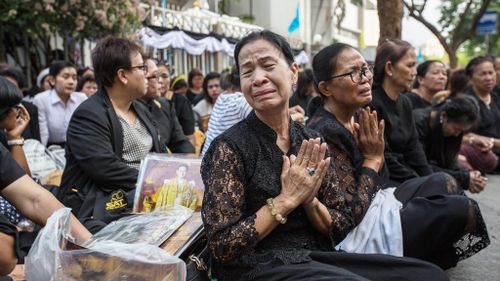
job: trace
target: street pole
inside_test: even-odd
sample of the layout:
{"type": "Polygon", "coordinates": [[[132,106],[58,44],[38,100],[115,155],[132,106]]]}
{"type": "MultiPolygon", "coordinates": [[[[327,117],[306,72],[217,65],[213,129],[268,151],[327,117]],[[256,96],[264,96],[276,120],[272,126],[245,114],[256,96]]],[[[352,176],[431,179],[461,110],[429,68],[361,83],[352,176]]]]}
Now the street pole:
{"type": "Polygon", "coordinates": [[[485,43],[486,45],[485,47],[486,53],[484,54],[488,55],[489,53],[489,34],[486,34],[485,37],[485,43]]]}

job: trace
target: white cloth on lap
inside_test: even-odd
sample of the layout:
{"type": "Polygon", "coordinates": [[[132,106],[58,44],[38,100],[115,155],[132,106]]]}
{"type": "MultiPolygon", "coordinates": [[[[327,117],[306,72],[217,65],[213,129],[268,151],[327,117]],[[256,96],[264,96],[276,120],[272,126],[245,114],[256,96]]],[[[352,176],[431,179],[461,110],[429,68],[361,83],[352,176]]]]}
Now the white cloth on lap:
{"type": "Polygon", "coordinates": [[[403,239],[400,215],[400,210],[402,206],[401,202],[394,197],[394,192],[396,188],[386,188],[388,189],[379,190],[360,224],[350,232],[343,241],[334,248],[350,253],[379,254],[387,254],[395,256],[403,256],[403,239]]]}

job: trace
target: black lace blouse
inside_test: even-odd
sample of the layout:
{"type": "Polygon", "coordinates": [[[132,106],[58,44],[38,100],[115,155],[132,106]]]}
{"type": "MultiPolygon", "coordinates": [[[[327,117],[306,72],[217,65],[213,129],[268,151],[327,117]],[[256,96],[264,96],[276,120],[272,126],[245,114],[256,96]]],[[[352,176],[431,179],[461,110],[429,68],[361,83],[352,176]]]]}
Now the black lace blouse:
{"type": "MultiPolygon", "coordinates": [[[[329,237],[317,232],[308,219],[304,209],[300,206],[288,215],[287,224],[277,226],[270,234],[260,241],[255,228],[256,212],[266,204],[266,199],[280,195],[280,178],[282,167],[282,152],[276,143],[276,133],[264,123],[252,112],[247,118],[234,126],[215,139],[203,159],[201,170],[203,180],[206,188],[202,210],[202,216],[213,260],[213,272],[216,277],[222,280],[248,279],[263,266],[298,263],[310,260],[309,254],[311,250],[332,251],[335,244],[339,243],[362,219],[375,192],[373,179],[368,177],[359,185],[341,185],[335,173],[335,166],[340,161],[333,161],[320,189],[317,197],[329,210],[333,223],[330,228],[329,237]]],[[[305,139],[320,137],[319,134],[293,121],[290,126],[291,145],[287,155],[297,154],[301,143],[305,139]]]]}

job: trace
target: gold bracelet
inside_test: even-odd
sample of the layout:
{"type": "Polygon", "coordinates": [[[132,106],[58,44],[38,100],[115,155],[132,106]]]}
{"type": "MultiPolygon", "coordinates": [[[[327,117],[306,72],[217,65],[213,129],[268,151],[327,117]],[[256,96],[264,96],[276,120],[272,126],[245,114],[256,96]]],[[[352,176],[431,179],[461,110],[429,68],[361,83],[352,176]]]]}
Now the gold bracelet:
{"type": "Polygon", "coordinates": [[[279,222],[281,224],[285,224],[287,221],[287,217],[280,214],[278,212],[274,205],[273,200],[273,198],[268,198],[266,201],[268,207],[270,211],[272,216],[274,216],[275,220],[279,222]]]}

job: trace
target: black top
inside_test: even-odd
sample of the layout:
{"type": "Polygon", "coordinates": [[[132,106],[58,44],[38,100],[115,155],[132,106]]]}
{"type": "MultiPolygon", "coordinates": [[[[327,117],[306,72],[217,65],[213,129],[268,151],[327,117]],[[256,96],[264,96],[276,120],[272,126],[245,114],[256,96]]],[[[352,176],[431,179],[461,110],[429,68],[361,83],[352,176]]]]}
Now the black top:
{"type": "Polygon", "coordinates": [[[191,89],[188,89],[187,93],[186,91],[186,97],[192,105],[194,105],[198,102],[201,100],[198,97],[198,99],[196,98],[203,94],[202,93],[202,92],[195,94],[191,89]]]}
{"type": "Polygon", "coordinates": [[[149,110],[153,119],[153,122],[159,132],[160,141],[160,145],[166,146],[173,153],[194,153],[195,149],[185,136],[182,130],[182,128],[178,120],[174,107],[163,97],[158,97],[157,99],[149,101],[150,102],[141,101],[149,110]]]}
{"type": "Polygon", "coordinates": [[[24,171],[22,169],[12,157],[9,150],[2,144],[0,144],[0,191],[2,190],[13,182],[25,175],[24,171]]]}
{"type": "Polygon", "coordinates": [[[22,101],[23,106],[26,108],[30,116],[30,120],[28,125],[22,134],[23,139],[35,139],[39,141],[41,141],[39,125],[38,114],[38,109],[35,105],[30,102],[24,101],[22,101]]]}
{"type": "Polygon", "coordinates": [[[418,135],[413,117],[411,104],[408,98],[404,95],[399,95],[396,101],[392,100],[381,87],[372,89],[373,99],[370,106],[377,111],[378,117],[385,120],[385,148],[384,157],[388,168],[390,179],[400,183],[404,181],[415,177],[428,175],[432,173],[432,168],[428,165],[426,157],[421,145],[418,139],[418,135]]]}
{"type": "Polygon", "coordinates": [[[180,94],[174,94],[172,100],[174,105],[178,120],[182,128],[184,135],[193,135],[194,131],[195,120],[191,102],[184,96],[180,94]]]}
{"type": "Polygon", "coordinates": [[[464,189],[468,189],[469,185],[469,172],[462,168],[458,164],[456,158],[460,149],[463,135],[447,137],[443,137],[441,124],[438,118],[433,118],[436,120],[431,121],[431,108],[414,111],[415,122],[419,137],[420,142],[426,155],[428,161],[434,172],[445,172],[453,176],[457,181],[460,186],[464,189]]]}
{"type": "MultiPolygon", "coordinates": [[[[333,221],[328,236],[318,233],[310,223],[304,209],[300,206],[290,213],[286,224],[277,226],[270,234],[260,241],[255,228],[256,212],[266,204],[266,199],[280,195],[281,185],[282,158],[283,153],[276,143],[276,133],[264,123],[252,112],[247,118],[233,126],[215,139],[204,156],[201,169],[203,181],[206,187],[202,209],[202,217],[207,235],[209,248],[213,258],[213,273],[219,280],[231,280],[248,279],[259,270],[260,266],[272,264],[285,264],[298,263],[310,260],[309,250],[334,251],[333,246],[343,240],[348,233],[362,220],[364,213],[369,206],[374,188],[340,185],[334,168],[330,168],[322,183],[317,197],[328,209],[333,221]]],[[[290,148],[286,155],[297,154],[303,139],[316,138],[320,135],[298,123],[290,121],[290,148]]],[[[330,164],[335,167],[336,160],[330,164]]]]}
{"type": "MultiPolygon", "coordinates": [[[[108,96],[104,91],[100,91],[79,105],[73,114],[68,127],[66,147],[66,158],[67,162],[63,173],[61,186],[58,190],[58,198],[66,206],[72,208],[73,212],[91,232],[95,232],[111,221],[120,217],[132,209],[138,170],[128,166],[122,159],[123,145],[124,138],[121,124],[108,96]],[[120,202],[120,207],[105,210],[107,196],[116,191],[121,191],[121,196],[125,200],[120,202]]],[[[134,101],[131,106],[152,137],[153,147],[152,152],[161,152],[156,128],[152,125],[150,113],[140,102],[134,101]]]]}
{"type": "Polygon", "coordinates": [[[289,102],[289,106],[292,107],[298,105],[300,105],[302,109],[306,112],[305,116],[309,116],[308,107],[309,103],[312,98],[311,96],[301,97],[299,95],[297,91],[296,90],[290,98],[289,102]]]}
{"type": "Polygon", "coordinates": [[[500,138],[500,96],[494,92],[491,95],[491,101],[489,106],[484,103],[480,98],[476,96],[472,88],[468,88],[465,92],[466,94],[471,96],[476,99],[479,105],[480,113],[479,111],[480,119],[477,123],[476,121],[476,125],[471,132],[484,136],[489,137],[500,138]]]}
{"type": "Polygon", "coordinates": [[[411,105],[413,110],[418,109],[431,107],[431,103],[422,98],[417,94],[413,92],[408,92],[403,94],[404,95],[409,99],[411,105]]]}

